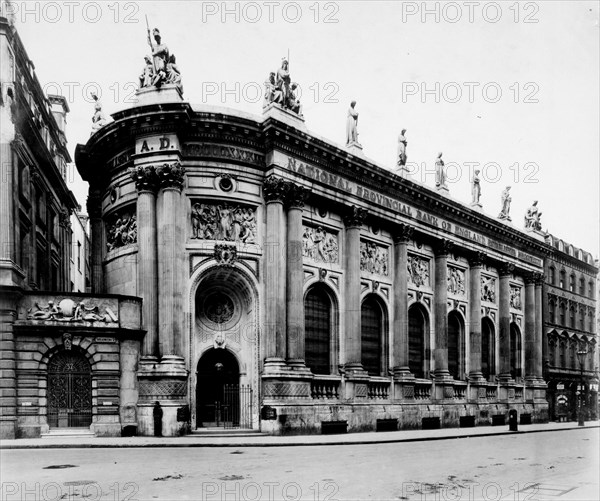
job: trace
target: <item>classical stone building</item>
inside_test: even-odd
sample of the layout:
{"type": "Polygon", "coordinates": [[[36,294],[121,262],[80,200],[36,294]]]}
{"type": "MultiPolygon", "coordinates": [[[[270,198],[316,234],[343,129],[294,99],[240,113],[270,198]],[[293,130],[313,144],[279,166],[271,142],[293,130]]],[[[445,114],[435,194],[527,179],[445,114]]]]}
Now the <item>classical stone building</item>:
{"type": "Polygon", "coordinates": [[[548,384],[548,400],[551,419],[576,419],[582,382],[583,390],[581,395],[583,411],[586,418],[597,419],[598,413],[598,336],[596,328],[597,299],[596,294],[596,286],[598,267],[590,254],[552,235],[547,235],[546,239],[551,249],[545,262],[545,274],[544,295],[546,299],[545,310],[545,335],[544,344],[545,378],[548,384]]]}
{"type": "Polygon", "coordinates": [[[15,29],[2,14],[0,19],[0,202],[0,435],[3,439],[18,436],[38,436],[54,428],[83,427],[98,434],[120,434],[124,424],[136,422],[134,399],[129,392],[133,386],[141,336],[139,299],[111,296],[95,297],[72,293],[70,270],[71,239],[70,216],[78,205],[66,182],[66,166],[70,159],[66,144],[65,130],[68,105],[62,96],[44,96],[31,62],[15,29]]]}
{"type": "Polygon", "coordinates": [[[76,164],[83,178],[90,183],[88,210],[91,223],[93,292],[142,297],[144,340],[137,376],[138,433],[153,434],[153,405],[159,401],[163,411],[162,432],[170,435],[214,425],[251,428],[274,433],[298,433],[491,424],[503,423],[510,409],[516,409],[523,421],[546,421],[548,408],[542,363],[544,258],[548,246],[538,234],[526,233],[449,197],[446,190],[434,190],[395,174],[365,158],[356,142],[347,149],[309,133],[300,114],[288,106],[267,102],[262,116],[188,104],[176,86],[165,82],[159,89],[141,89],[138,105],[114,114],[113,119],[76,150],[76,164]]]}

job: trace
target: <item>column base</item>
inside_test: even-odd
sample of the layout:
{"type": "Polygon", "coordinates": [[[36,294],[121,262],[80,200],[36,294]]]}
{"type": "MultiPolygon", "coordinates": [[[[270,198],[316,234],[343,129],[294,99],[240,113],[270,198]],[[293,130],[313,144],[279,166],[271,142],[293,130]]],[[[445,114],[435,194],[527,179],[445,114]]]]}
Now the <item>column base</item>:
{"type": "Polygon", "coordinates": [[[363,378],[368,378],[368,372],[364,368],[360,362],[351,362],[346,364],[345,364],[344,368],[346,379],[363,378]]]}
{"type": "Polygon", "coordinates": [[[176,376],[180,376],[187,375],[187,371],[183,357],[176,355],[163,355],[161,358],[160,364],[158,364],[157,369],[161,374],[167,374],[176,376]]]}
{"type": "Polygon", "coordinates": [[[263,370],[263,374],[278,374],[285,373],[289,372],[289,370],[285,360],[283,358],[275,357],[270,357],[265,359],[263,370]]]}
{"type": "Polygon", "coordinates": [[[473,384],[483,384],[487,383],[487,382],[483,375],[481,371],[474,371],[469,373],[468,377],[468,381],[473,384]]]}
{"type": "Polygon", "coordinates": [[[397,367],[393,368],[393,379],[396,381],[414,381],[415,377],[410,371],[409,367],[403,366],[405,367],[397,367]]]}
{"type": "Polygon", "coordinates": [[[311,374],[310,369],[306,365],[304,359],[287,359],[287,366],[293,373],[298,374],[311,374]]]}
{"type": "Polygon", "coordinates": [[[433,372],[435,382],[451,382],[455,379],[453,377],[447,369],[438,369],[433,372]]]}

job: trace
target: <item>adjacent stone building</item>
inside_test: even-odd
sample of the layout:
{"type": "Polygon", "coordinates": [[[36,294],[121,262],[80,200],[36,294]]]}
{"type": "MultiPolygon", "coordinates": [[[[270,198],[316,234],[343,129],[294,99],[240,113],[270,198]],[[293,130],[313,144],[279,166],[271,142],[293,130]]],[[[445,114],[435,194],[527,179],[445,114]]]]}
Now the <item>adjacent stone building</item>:
{"type": "Polygon", "coordinates": [[[136,422],[135,372],[142,333],[140,329],[141,299],[112,296],[93,296],[72,293],[70,269],[71,237],[70,216],[78,204],[66,183],[66,165],[71,160],[66,145],[65,126],[69,108],[63,96],[44,96],[31,62],[15,28],[0,14],[0,192],[0,437],[5,438],[35,436],[66,428],[82,428],[97,434],[120,435],[123,427],[136,422]]]}
{"type": "Polygon", "coordinates": [[[546,299],[545,310],[545,340],[544,344],[545,378],[548,383],[548,400],[551,419],[577,420],[580,391],[585,418],[597,419],[598,411],[598,337],[596,323],[597,304],[596,287],[598,268],[590,254],[552,235],[547,235],[546,240],[550,248],[545,264],[545,274],[544,295],[546,299]],[[579,388],[583,384],[583,391],[579,388]]]}

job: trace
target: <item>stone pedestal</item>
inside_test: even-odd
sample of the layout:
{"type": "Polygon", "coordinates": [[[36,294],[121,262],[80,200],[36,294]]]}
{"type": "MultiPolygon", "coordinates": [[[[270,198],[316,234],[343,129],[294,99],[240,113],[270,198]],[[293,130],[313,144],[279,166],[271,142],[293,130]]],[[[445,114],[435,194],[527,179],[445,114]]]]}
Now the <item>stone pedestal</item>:
{"type": "Polygon", "coordinates": [[[276,103],[272,103],[263,109],[263,116],[265,119],[270,117],[299,129],[307,130],[306,128],[304,117],[282,107],[276,103]]]}
{"type": "Polygon", "coordinates": [[[140,89],[136,92],[132,107],[136,107],[148,105],[170,103],[179,102],[183,102],[183,97],[180,88],[173,84],[165,84],[160,87],[148,87],[140,89]]]}
{"type": "Polygon", "coordinates": [[[483,208],[482,204],[478,202],[479,203],[471,203],[470,206],[473,209],[478,211],[482,211],[483,209],[483,208]]]}
{"type": "Polygon", "coordinates": [[[354,142],[346,145],[346,149],[352,154],[358,156],[364,156],[363,149],[362,145],[356,142],[354,142]]]}

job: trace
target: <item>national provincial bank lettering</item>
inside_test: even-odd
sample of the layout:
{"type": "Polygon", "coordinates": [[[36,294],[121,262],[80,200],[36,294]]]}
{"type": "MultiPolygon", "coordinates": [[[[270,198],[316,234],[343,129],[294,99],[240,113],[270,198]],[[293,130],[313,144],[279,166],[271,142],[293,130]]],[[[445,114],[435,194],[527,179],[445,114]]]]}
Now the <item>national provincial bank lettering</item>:
{"type": "Polygon", "coordinates": [[[509,255],[539,266],[541,265],[541,260],[507,245],[450,222],[372,190],[353,183],[335,174],[330,173],[287,156],[287,166],[290,171],[346,192],[373,203],[390,209],[397,213],[454,234],[460,237],[509,255]]]}

